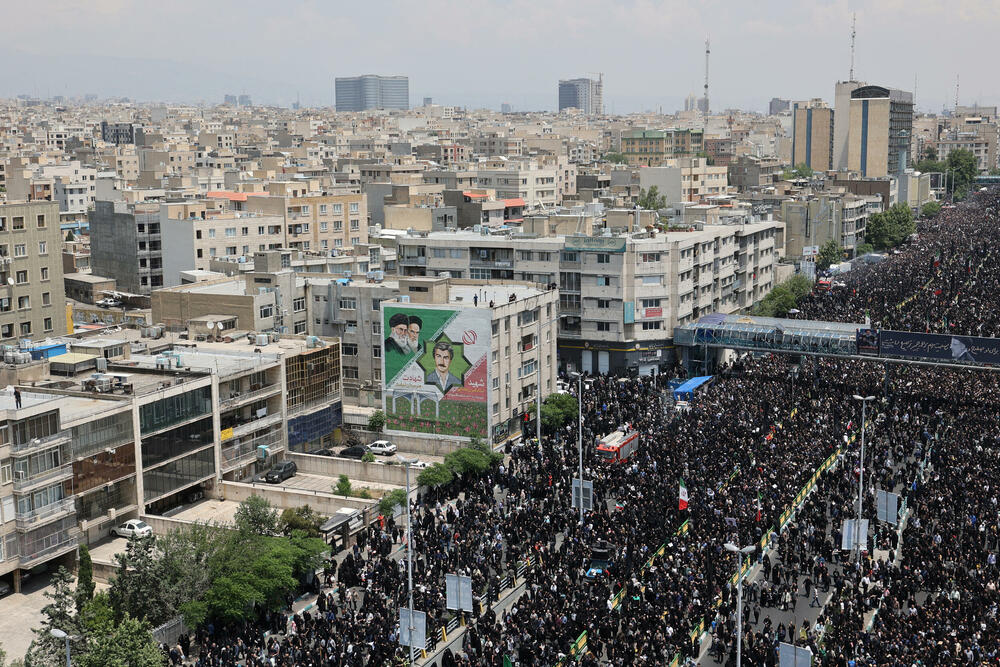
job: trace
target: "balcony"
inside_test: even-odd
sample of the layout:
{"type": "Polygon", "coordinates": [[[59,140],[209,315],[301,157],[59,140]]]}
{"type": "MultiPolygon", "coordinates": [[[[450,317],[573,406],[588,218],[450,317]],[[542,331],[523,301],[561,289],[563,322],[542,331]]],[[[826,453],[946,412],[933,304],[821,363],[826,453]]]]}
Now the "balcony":
{"type": "Polygon", "coordinates": [[[21,443],[15,442],[12,445],[12,452],[19,454],[31,454],[39,452],[45,449],[64,444],[69,442],[70,437],[68,432],[60,432],[41,438],[34,438],[26,442],[21,443]]]}
{"type": "Polygon", "coordinates": [[[417,257],[403,257],[398,260],[401,265],[406,266],[426,266],[427,260],[426,256],[421,256],[417,257]]]}
{"type": "Polygon", "coordinates": [[[74,499],[70,497],[33,510],[27,513],[16,512],[16,528],[19,530],[28,530],[43,524],[75,514],[75,504],[74,499]]]}
{"type": "Polygon", "coordinates": [[[513,259],[498,259],[494,260],[474,258],[470,260],[470,267],[483,268],[512,269],[513,267],[513,259]]]}
{"type": "Polygon", "coordinates": [[[260,398],[274,394],[280,391],[280,383],[276,383],[253,390],[245,392],[237,392],[226,398],[220,400],[220,407],[224,409],[232,407],[260,398]]]}
{"type": "MultiPolygon", "coordinates": [[[[40,487],[71,479],[73,475],[72,466],[68,464],[60,466],[36,475],[15,479],[13,485],[15,493],[26,493],[40,487]]],[[[15,471],[16,478],[20,471],[15,471]]]]}
{"type": "Polygon", "coordinates": [[[268,427],[281,422],[282,420],[282,413],[276,412],[233,427],[233,437],[235,438],[250,434],[260,429],[268,427]]]}
{"type": "Polygon", "coordinates": [[[44,561],[50,560],[77,548],[79,537],[79,530],[75,528],[59,534],[57,541],[39,550],[21,555],[19,565],[21,569],[29,569],[39,564],[44,561]]]}
{"type": "Polygon", "coordinates": [[[221,466],[223,473],[258,459],[258,446],[267,446],[272,454],[285,448],[281,430],[252,440],[228,447],[221,448],[221,466]]]}

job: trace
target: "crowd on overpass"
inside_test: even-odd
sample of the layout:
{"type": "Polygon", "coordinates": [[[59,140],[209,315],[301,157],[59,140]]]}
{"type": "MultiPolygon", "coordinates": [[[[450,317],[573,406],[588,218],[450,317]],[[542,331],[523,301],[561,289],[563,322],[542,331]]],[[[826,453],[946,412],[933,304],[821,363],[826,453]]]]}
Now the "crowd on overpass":
{"type": "MultiPolygon", "coordinates": [[[[584,478],[594,481],[594,506],[581,525],[569,491],[577,466],[577,424],[512,450],[504,463],[484,476],[455,482],[449,499],[429,494],[413,504],[414,608],[428,612],[427,634],[439,636],[445,621],[444,576],[451,571],[472,576],[478,604],[460,641],[429,657],[435,667],[502,667],[506,655],[518,666],[556,666],[583,631],[588,633],[583,665],[661,665],[702,656],[701,628],[715,637],[722,661],[734,661],[736,559],[723,544],[755,545],[744,604],[743,656],[747,664],[774,665],[780,640],[809,646],[824,664],[980,664],[997,659],[1000,635],[997,565],[1000,383],[992,373],[974,370],[889,367],[870,361],[745,356],[722,368],[715,382],[681,412],[666,404],[666,378],[591,378],[583,393],[584,478]],[[863,512],[873,523],[872,538],[856,558],[841,549],[841,520],[854,517],[860,474],[861,406],[854,396],[871,396],[863,512]],[[640,433],[642,444],[627,464],[608,464],[595,458],[594,439],[626,424],[640,433]],[[874,490],[893,490],[906,500],[904,529],[875,521],[874,490]],[[615,546],[608,573],[591,578],[586,570],[598,539],[615,546]],[[497,605],[502,580],[530,557],[517,594],[497,605]],[[687,485],[687,508],[678,505],[680,479],[687,485]],[[804,501],[798,491],[816,484],[804,501]]],[[[202,630],[198,665],[389,665],[402,663],[408,650],[398,644],[398,607],[408,604],[402,527],[390,519],[369,526],[330,578],[314,610],[245,627],[202,630]]],[[[810,317],[860,321],[866,311],[882,327],[994,335],[997,304],[991,249],[977,236],[995,228],[998,199],[982,195],[920,227],[920,238],[883,263],[860,270],[842,293],[812,297],[803,308],[810,317]],[[984,313],[983,328],[969,313],[984,313]]]]}

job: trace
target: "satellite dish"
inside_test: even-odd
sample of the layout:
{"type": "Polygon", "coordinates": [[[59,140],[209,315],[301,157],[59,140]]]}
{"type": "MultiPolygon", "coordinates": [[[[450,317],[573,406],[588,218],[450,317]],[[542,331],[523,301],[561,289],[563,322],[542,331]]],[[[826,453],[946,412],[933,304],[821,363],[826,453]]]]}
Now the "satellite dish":
{"type": "Polygon", "coordinates": [[[15,283],[13,278],[8,276],[7,283],[9,286],[13,286],[15,283]]]}
{"type": "Polygon", "coordinates": [[[217,328],[221,331],[223,329],[224,325],[222,322],[218,322],[217,324],[217,328]]]}

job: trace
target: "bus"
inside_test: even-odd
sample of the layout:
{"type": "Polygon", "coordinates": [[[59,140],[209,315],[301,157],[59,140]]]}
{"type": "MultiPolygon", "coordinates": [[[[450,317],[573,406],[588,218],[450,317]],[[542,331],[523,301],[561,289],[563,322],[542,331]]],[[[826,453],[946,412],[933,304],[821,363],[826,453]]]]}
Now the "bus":
{"type": "Polygon", "coordinates": [[[625,463],[637,451],[639,444],[639,433],[626,426],[602,438],[597,447],[598,456],[604,461],[610,463],[625,463]]]}

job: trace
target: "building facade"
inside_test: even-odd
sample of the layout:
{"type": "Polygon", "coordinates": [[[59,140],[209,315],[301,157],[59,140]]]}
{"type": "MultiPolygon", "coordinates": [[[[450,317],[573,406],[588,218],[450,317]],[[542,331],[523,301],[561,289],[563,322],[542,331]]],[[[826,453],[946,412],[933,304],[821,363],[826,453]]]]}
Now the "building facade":
{"type": "Polygon", "coordinates": [[[621,133],[621,150],[630,166],[664,166],[668,160],[678,157],[688,157],[704,151],[704,130],[678,129],[668,129],[664,130],[631,130],[621,133]]]}
{"type": "Polygon", "coordinates": [[[908,92],[870,85],[858,88],[851,92],[850,109],[850,121],[848,141],[848,169],[865,177],[881,177],[903,173],[907,167],[911,133],[913,128],[913,95],[908,92]]]}
{"type": "Polygon", "coordinates": [[[792,162],[794,166],[805,164],[815,171],[824,172],[832,169],[833,161],[834,131],[834,110],[819,102],[815,101],[802,106],[796,103],[792,112],[793,124],[792,162]]]}
{"type": "Polygon", "coordinates": [[[337,77],[335,83],[336,111],[355,112],[376,109],[391,109],[404,110],[409,109],[409,82],[407,76],[392,76],[365,75],[354,77],[337,77]]]}
{"type": "Polygon", "coordinates": [[[66,334],[67,328],[59,207],[56,203],[42,202],[0,205],[0,340],[9,343],[22,339],[36,339],[66,334]]]}
{"type": "Polygon", "coordinates": [[[603,76],[596,80],[587,78],[582,78],[567,80],[560,80],[558,87],[558,110],[571,109],[577,109],[588,115],[603,115],[603,76]]]}

